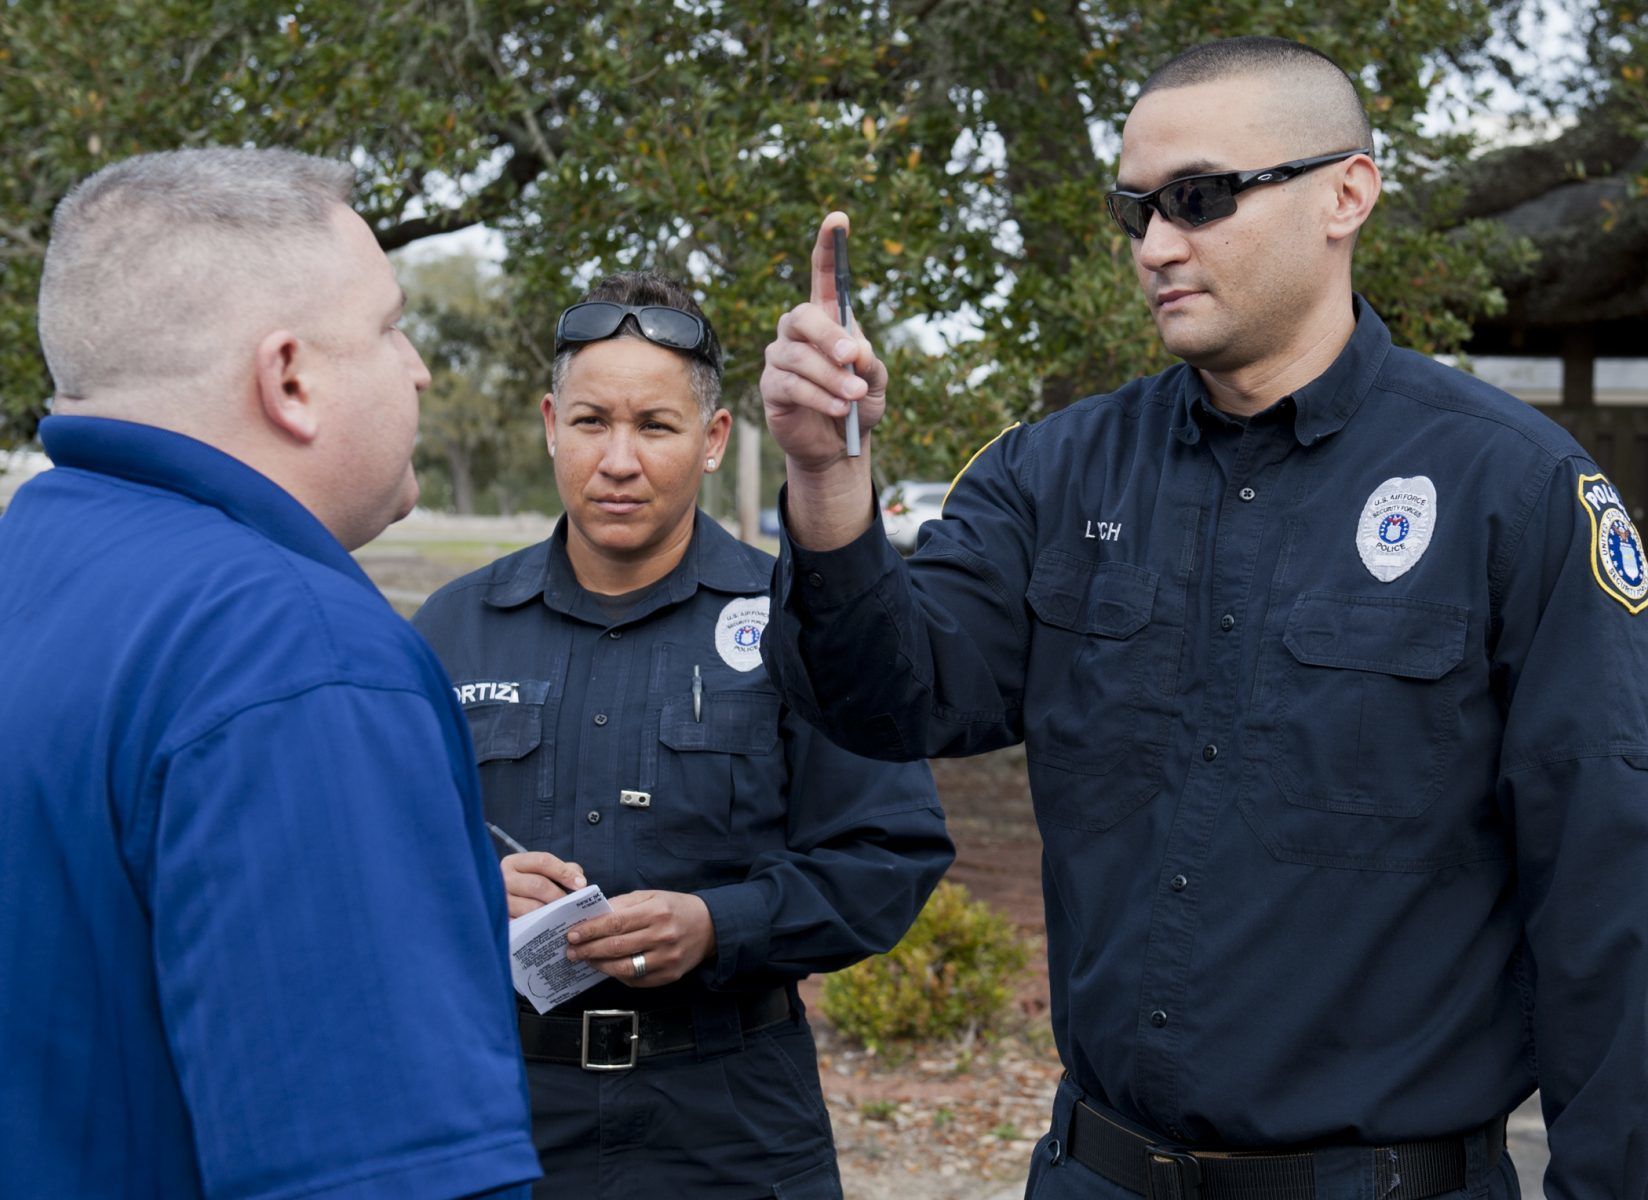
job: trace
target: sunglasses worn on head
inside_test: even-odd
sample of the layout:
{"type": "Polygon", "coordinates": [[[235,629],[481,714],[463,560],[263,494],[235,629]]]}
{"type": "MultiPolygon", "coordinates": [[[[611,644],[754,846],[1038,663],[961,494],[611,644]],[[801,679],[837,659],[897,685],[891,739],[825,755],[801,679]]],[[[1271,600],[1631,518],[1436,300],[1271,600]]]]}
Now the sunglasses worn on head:
{"type": "Polygon", "coordinates": [[[1130,238],[1142,240],[1153,211],[1172,221],[1194,228],[1236,213],[1236,195],[1254,187],[1284,182],[1316,168],[1370,152],[1362,148],[1297,160],[1258,170],[1195,175],[1175,179],[1150,192],[1136,193],[1117,190],[1106,194],[1108,212],[1130,238]]]}
{"type": "Polygon", "coordinates": [[[705,322],[691,313],[665,306],[633,306],[604,301],[591,301],[573,305],[563,312],[556,326],[555,353],[615,336],[627,317],[633,316],[642,335],[655,344],[694,355],[714,365],[710,347],[710,334],[705,322]]]}

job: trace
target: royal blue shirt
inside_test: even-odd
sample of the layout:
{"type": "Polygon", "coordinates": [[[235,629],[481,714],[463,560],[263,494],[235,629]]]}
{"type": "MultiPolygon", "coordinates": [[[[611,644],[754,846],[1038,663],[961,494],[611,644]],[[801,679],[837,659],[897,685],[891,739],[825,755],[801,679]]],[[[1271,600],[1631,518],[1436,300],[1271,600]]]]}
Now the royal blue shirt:
{"type": "Polygon", "coordinates": [[[1550,1130],[1550,1197],[1642,1196],[1648,1188],[1648,617],[1641,543],[1612,487],[1565,432],[1512,397],[1391,343],[1385,325],[1363,304],[1352,339],[1325,374],[1247,422],[1220,414],[1184,364],[1002,435],[964,471],[907,569],[875,528],[838,552],[812,554],[785,541],[765,656],[786,700],[843,745],[888,758],[969,754],[1023,740],[1045,856],[1053,1026],[1062,1059],[1080,1087],[1166,1137],[1193,1146],[1249,1148],[1390,1142],[1466,1131],[1512,1109],[1538,1084],[1550,1130]]]}
{"type": "Polygon", "coordinates": [[[504,957],[505,907],[484,827],[463,720],[433,655],[313,516],[270,480],[207,445],[144,425],[52,416],[40,436],[56,467],[22,487],[0,525],[0,1110],[0,1192],[13,1197],[451,1197],[502,1188],[537,1176],[504,957]]]}
{"type": "MultiPolygon", "coordinates": [[[[682,562],[617,619],[577,583],[565,550],[565,521],[552,537],[440,589],[413,619],[447,666],[473,730],[488,817],[528,847],[575,862],[610,896],[648,888],[697,893],[714,922],[716,947],[710,962],[669,989],[749,990],[794,982],[812,972],[833,970],[892,946],[903,934],[954,855],[926,764],[897,765],[866,760],[838,749],[783,706],[761,666],[760,638],[767,621],[772,558],[737,541],[701,513],[682,562]]],[[[603,984],[620,1000],[629,989],[603,984]]],[[[587,993],[577,1006],[598,1006],[587,993]]]]}

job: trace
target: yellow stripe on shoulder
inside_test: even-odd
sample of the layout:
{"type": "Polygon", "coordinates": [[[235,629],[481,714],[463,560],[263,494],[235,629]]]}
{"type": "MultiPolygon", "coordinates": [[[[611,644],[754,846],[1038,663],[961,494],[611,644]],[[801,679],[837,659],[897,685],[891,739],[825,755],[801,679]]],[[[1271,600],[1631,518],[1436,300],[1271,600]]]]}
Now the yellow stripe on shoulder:
{"type": "Polygon", "coordinates": [[[946,492],[944,499],[941,503],[941,516],[943,509],[961,478],[981,455],[1009,432],[1020,426],[1023,422],[1015,421],[996,435],[983,445],[974,453],[957,473],[946,492]]]}

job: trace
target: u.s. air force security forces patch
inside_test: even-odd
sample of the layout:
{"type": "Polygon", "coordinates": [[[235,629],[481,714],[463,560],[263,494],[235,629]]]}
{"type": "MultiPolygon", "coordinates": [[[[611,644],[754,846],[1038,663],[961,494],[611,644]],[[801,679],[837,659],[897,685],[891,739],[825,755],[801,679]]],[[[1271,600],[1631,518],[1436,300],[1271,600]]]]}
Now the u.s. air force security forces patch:
{"type": "Polygon", "coordinates": [[[1577,493],[1592,526],[1591,566],[1598,585],[1634,615],[1648,606],[1648,566],[1645,562],[1643,542],[1634,524],[1627,515],[1619,494],[1602,474],[1579,476],[1577,493]]]}
{"type": "Polygon", "coordinates": [[[734,599],[723,608],[717,620],[715,642],[718,653],[726,664],[739,671],[750,671],[761,665],[760,644],[762,633],[768,621],[770,601],[767,595],[734,599]]]}
{"type": "Polygon", "coordinates": [[[1421,559],[1429,544],[1436,524],[1437,500],[1435,486],[1427,476],[1391,478],[1379,485],[1366,501],[1357,525],[1356,544],[1360,558],[1372,575],[1381,582],[1390,582],[1410,570],[1421,559]]]}

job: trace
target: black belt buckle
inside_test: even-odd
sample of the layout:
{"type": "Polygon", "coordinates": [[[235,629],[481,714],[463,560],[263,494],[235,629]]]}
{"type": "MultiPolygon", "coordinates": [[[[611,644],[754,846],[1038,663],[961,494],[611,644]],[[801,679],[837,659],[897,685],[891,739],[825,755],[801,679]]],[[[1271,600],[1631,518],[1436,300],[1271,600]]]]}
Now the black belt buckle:
{"type": "Polygon", "coordinates": [[[582,1015],[582,1034],[580,1048],[580,1067],[587,1071],[619,1071],[632,1069],[637,1065],[639,1049],[639,1025],[637,1012],[628,1010],[585,1010],[582,1015]],[[627,1019],[629,1023],[629,1053],[627,1061],[611,1062],[590,1062],[590,1051],[592,1019],[627,1019]]]}
{"type": "Polygon", "coordinates": [[[1199,1200],[1201,1193],[1201,1169],[1199,1161],[1189,1152],[1154,1144],[1146,1149],[1147,1193],[1148,1200],[1199,1200]]]}

